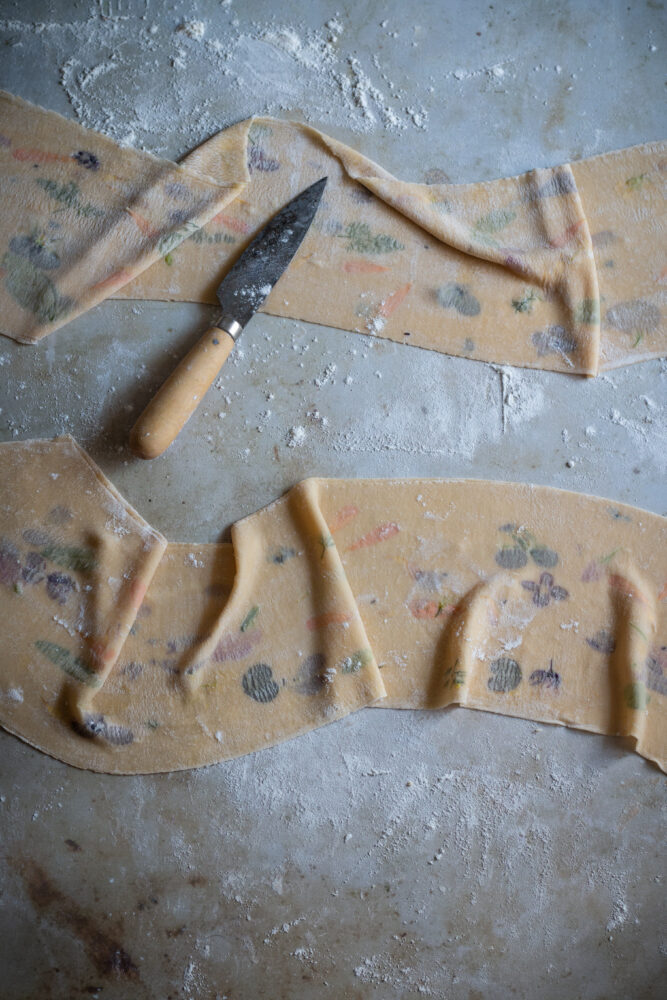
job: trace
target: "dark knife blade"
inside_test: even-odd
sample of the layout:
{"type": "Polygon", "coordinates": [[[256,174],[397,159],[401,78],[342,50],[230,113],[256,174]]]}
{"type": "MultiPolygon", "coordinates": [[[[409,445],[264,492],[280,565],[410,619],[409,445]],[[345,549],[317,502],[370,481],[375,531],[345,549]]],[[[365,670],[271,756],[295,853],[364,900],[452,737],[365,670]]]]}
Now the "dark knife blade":
{"type": "Polygon", "coordinates": [[[320,202],[328,177],[324,177],[301,192],[279,211],[255,237],[221,282],[217,290],[217,294],[223,313],[221,325],[226,326],[225,320],[233,320],[243,328],[266,299],[293,258],[307,233],[320,202]]]}

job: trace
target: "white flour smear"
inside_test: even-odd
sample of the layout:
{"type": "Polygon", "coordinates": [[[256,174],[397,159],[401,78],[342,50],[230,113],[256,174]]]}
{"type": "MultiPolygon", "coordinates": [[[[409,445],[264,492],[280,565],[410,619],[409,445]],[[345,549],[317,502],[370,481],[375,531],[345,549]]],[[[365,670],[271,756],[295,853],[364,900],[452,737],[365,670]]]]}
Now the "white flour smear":
{"type": "Polygon", "coordinates": [[[315,30],[299,23],[243,22],[241,12],[226,4],[215,11],[216,23],[175,17],[172,30],[165,30],[165,9],[148,0],[143,17],[127,16],[123,2],[99,1],[84,20],[59,23],[0,19],[0,39],[26,62],[56,61],[61,83],[78,120],[85,126],[101,131],[118,141],[164,155],[180,155],[231,122],[229,108],[234,107],[234,120],[257,114],[292,115],[320,125],[340,127],[358,133],[379,129],[400,133],[408,129],[425,129],[428,116],[419,94],[405,92],[389,79],[378,58],[355,52],[353,38],[346,40],[344,19],[336,14],[315,30]]]}
{"type": "Polygon", "coordinates": [[[501,416],[503,433],[507,429],[538,417],[545,407],[545,402],[542,373],[528,370],[494,365],[495,370],[499,372],[501,383],[501,416]]]}

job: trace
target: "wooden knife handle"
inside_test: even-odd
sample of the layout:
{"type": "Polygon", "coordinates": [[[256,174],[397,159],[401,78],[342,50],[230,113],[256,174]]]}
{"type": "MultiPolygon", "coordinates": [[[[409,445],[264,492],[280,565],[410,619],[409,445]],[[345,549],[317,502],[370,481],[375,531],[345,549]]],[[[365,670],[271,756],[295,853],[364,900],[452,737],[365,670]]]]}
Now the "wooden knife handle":
{"type": "Polygon", "coordinates": [[[182,360],[145,409],[135,424],[130,435],[130,447],[134,454],[143,459],[152,459],[162,454],[174,440],[197,407],[215,379],[234,346],[235,341],[229,333],[216,327],[211,327],[182,360]]]}

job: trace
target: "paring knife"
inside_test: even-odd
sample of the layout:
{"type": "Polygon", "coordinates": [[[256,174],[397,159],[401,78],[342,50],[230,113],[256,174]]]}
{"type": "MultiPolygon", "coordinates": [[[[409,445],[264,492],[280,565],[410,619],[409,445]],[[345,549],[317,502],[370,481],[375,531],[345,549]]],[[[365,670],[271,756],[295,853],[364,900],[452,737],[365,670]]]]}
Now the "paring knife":
{"type": "Polygon", "coordinates": [[[216,292],[222,309],[220,321],[210,328],[179,364],[140,416],[130,434],[130,447],[139,458],[148,459],[158,457],[168,448],[197,407],[218,374],[243,329],[265,300],[295,255],[310,226],[319,204],[327,181],[326,176],[300,193],[279,211],[256,236],[225,276],[216,292]]]}

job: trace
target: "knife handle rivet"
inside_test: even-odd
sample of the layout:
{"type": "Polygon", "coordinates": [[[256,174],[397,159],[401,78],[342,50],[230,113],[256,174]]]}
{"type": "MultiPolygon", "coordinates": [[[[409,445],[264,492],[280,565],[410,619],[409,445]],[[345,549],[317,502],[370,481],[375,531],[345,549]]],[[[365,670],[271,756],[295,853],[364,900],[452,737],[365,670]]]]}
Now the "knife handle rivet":
{"type": "Polygon", "coordinates": [[[217,338],[213,338],[212,344],[217,345],[219,344],[219,340],[217,338]]]}

